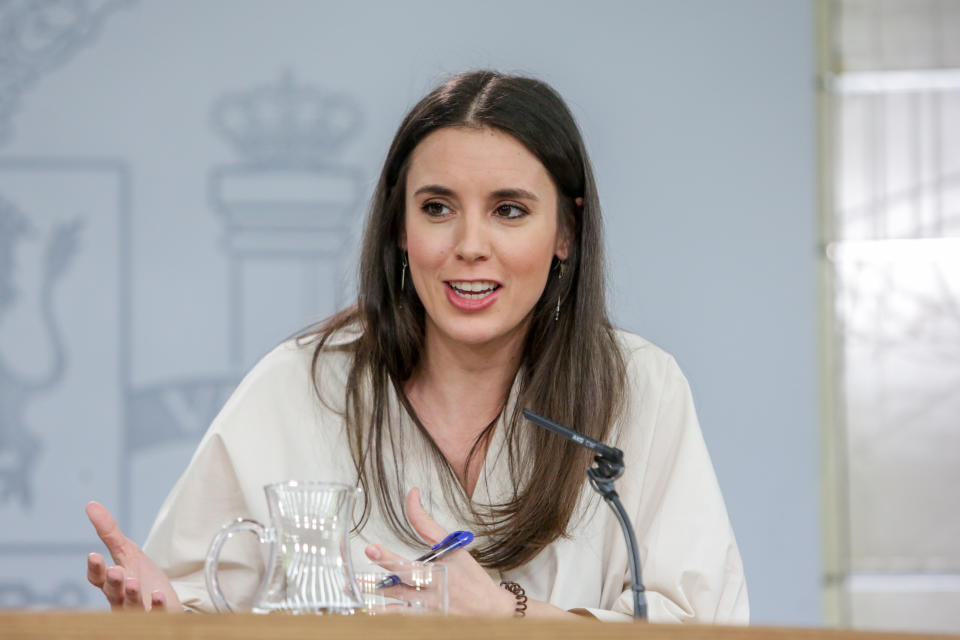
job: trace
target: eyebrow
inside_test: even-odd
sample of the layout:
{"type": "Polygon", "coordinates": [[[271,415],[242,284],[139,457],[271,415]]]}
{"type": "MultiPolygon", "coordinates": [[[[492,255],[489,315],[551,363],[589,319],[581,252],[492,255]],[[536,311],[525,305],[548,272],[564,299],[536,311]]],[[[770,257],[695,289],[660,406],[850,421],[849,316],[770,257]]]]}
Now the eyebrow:
{"type": "MultiPolygon", "coordinates": [[[[506,188],[493,191],[490,196],[497,198],[502,198],[525,199],[538,202],[539,198],[533,193],[522,188],[506,188]]],[[[455,195],[454,191],[446,187],[439,185],[426,185],[417,189],[413,195],[417,196],[424,193],[443,196],[451,197],[455,195]]]]}

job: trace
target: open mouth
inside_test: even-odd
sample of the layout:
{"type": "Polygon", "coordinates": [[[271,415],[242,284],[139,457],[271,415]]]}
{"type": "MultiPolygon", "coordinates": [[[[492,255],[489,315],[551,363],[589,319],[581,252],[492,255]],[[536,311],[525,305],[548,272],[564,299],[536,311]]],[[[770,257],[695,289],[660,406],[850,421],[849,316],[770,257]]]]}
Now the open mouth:
{"type": "Polygon", "coordinates": [[[447,284],[450,288],[457,296],[465,299],[476,300],[482,299],[488,296],[501,287],[501,285],[492,281],[448,281],[447,284]]]}

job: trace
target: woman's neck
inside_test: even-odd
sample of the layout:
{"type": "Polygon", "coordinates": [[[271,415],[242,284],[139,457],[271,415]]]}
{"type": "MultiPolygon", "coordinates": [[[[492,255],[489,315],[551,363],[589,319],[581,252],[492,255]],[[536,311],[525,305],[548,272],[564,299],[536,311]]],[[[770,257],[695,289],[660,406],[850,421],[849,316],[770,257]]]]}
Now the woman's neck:
{"type": "Polygon", "coordinates": [[[457,342],[428,329],[425,336],[425,347],[419,363],[408,385],[420,397],[429,400],[431,412],[442,415],[448,419],[458,415],[473,418],[474,422],[482,422],[481,428],[501,409],[512,384],[521,359],[522,336],[509,338],[496,344],[471,345],[457,342]],[[488,414],[489,418],[485,422],[482,418],[488,414]]]}

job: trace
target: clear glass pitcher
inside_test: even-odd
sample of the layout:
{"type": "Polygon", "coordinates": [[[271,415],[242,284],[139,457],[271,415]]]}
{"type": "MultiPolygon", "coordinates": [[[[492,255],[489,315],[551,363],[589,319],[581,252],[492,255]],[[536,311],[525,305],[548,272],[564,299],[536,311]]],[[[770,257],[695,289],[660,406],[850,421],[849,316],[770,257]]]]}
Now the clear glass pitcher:
{"type": "Polygon", "coordinates": [[[256,534],[261,543],[269,545],[265,573],[254,599],[253,613],[326,614],[353,614],[364,607],[363,598],[354,577],[349,546],[349,537],[354,505],[361,492],[357,488],[342,484],[291,481],[264,486],[271,520],[270,527],[252,519],[242,518],[223,526],[212,542],[206,560],[205,571],[206,583],[216,609],[221,612],[233,612],[222,593],[218,573],[220,553],[225,542],[235,533],[248,531],[256,534]]]}

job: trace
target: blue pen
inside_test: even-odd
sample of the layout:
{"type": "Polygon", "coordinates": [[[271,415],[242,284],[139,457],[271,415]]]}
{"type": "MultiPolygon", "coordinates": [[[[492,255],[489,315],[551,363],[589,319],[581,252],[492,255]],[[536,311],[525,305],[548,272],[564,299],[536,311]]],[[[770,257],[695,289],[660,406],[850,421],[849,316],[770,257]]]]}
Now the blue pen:
{"type": "MultiPolygon", "coordinates": [[[[474,535],[468,531],[456,531],[450,534],[439,543],[433,546],[429,552],[417,558],[414,562],[429,563],[439,559],[451,552],[455,550],[466,546],[473,541],[474,535]]],[[[377,585],[378,589],[394,586],[400,583],[401,579],[396,575],[391,574],[382,579],[377,585]]]]}

